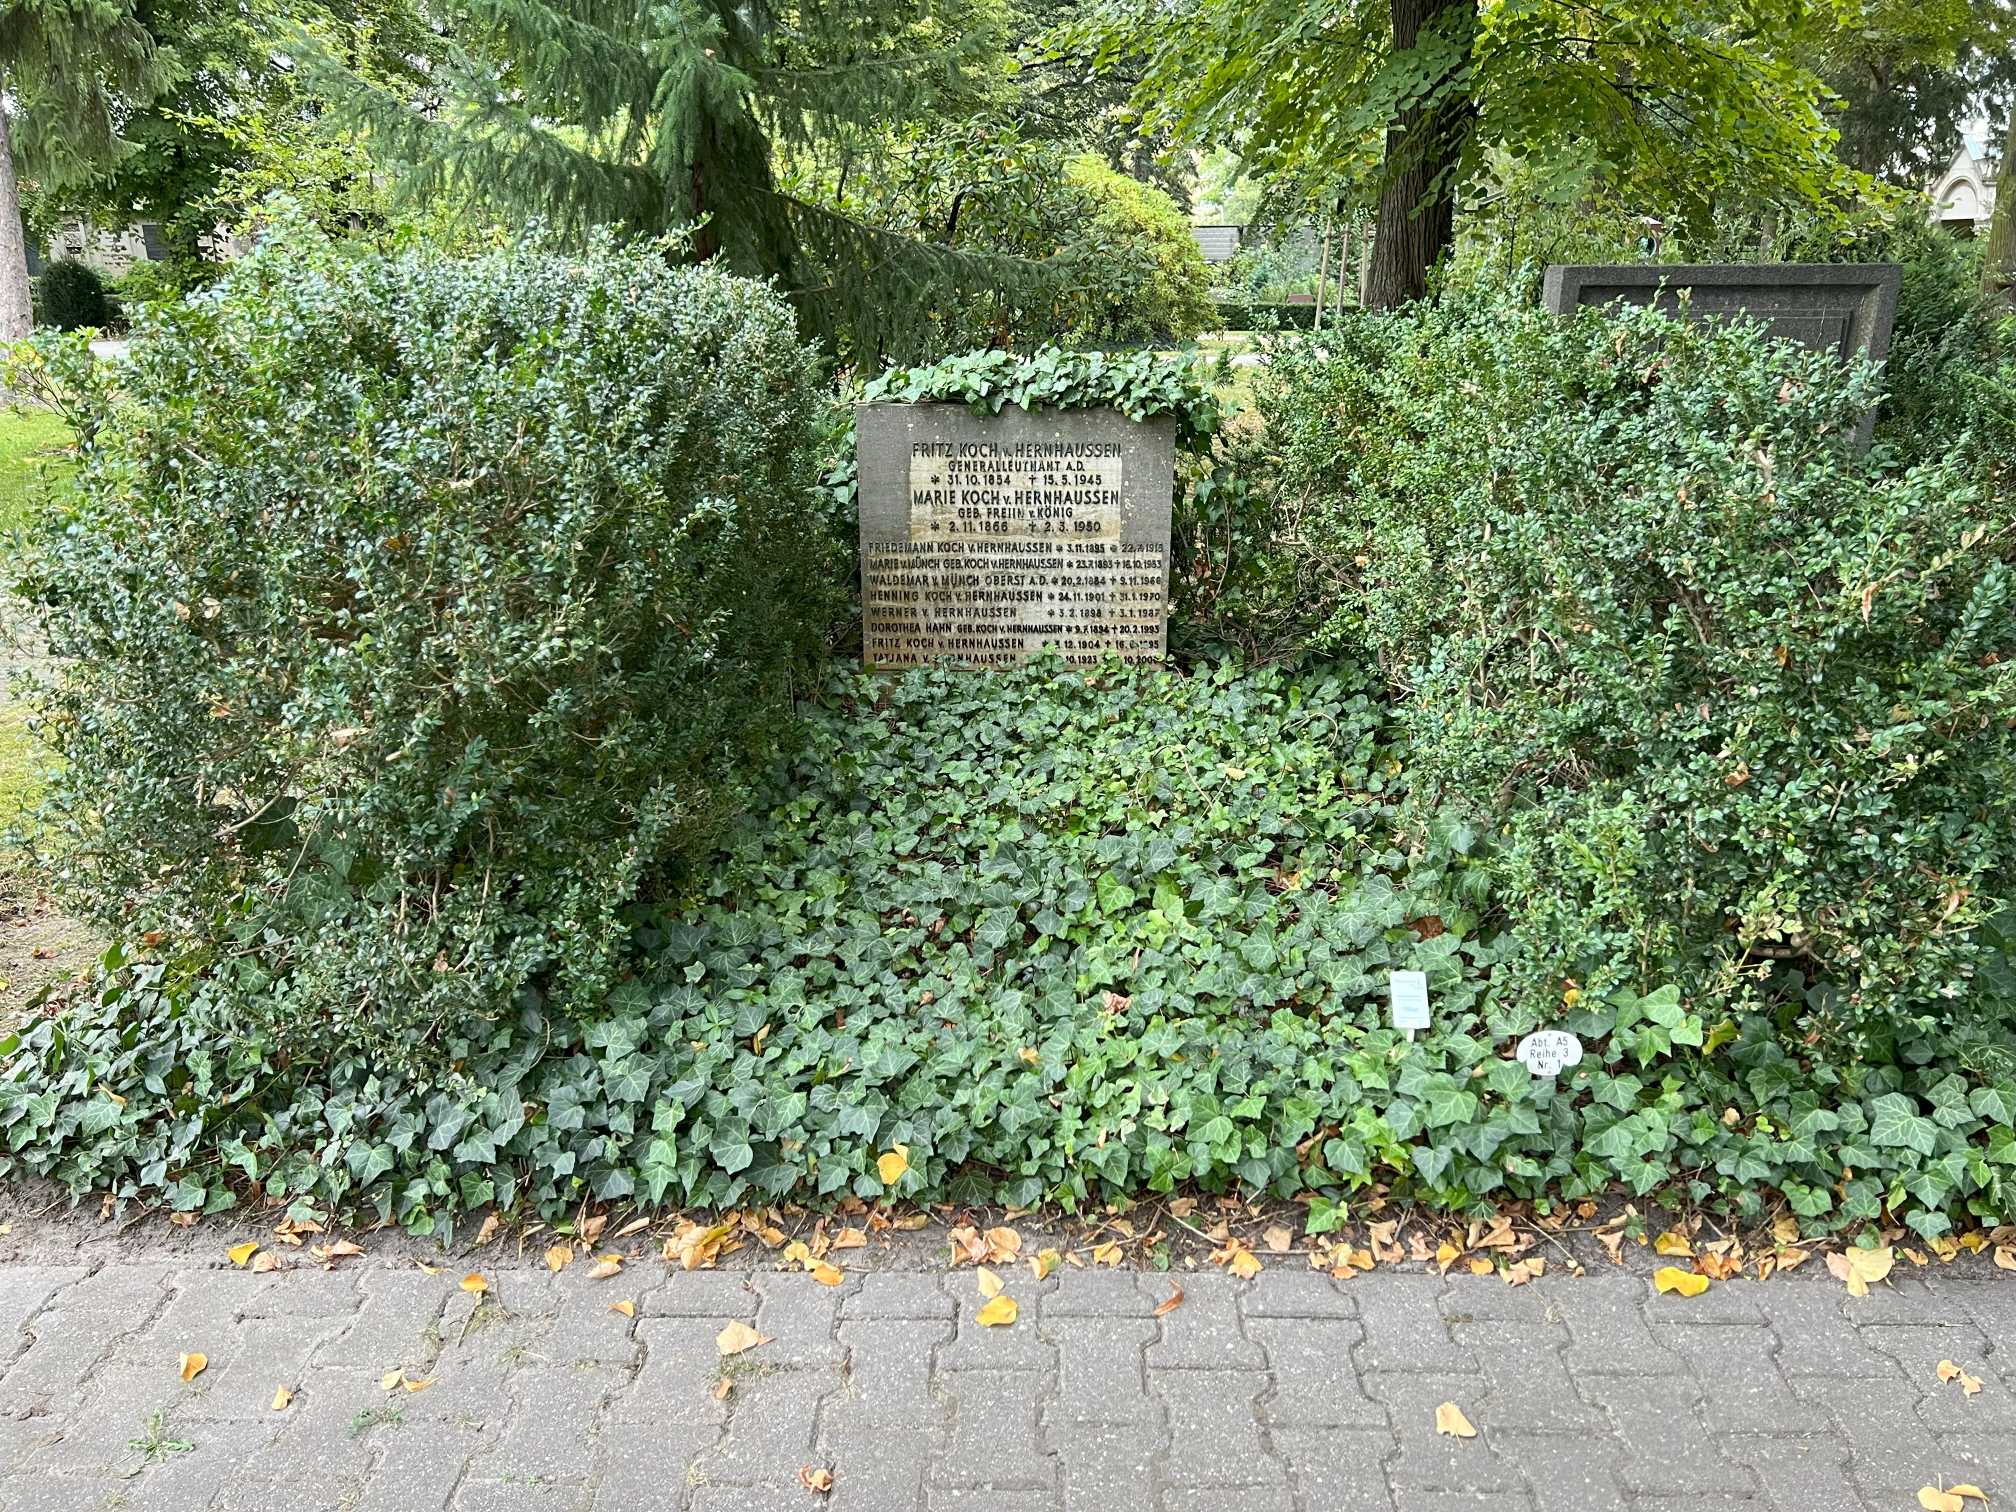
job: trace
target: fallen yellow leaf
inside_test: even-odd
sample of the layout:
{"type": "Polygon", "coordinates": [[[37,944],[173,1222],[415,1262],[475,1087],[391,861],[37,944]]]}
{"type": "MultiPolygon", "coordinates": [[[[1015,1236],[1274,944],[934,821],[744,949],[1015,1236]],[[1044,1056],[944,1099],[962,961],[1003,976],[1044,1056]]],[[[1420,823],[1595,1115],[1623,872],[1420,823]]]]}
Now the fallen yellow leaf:
{"type": "Polygon", "coordinates": [[[1011,1326],[1016,1322],[1019,1312],[1018,1306],[1013,1298],[1004,1294],[996,1296],[982,1307],[976,1315],[976,1321],[983,1327],[1000,1327],[1011,1326]]]}
{"type": "Polygon", "coordinates": [[[1710,1280],[1705,1276],[1673,1266],[1665,1266],[1655,1272],[1654,1281],[1656,1291],[1662,1294],[1676,1292],[1685,1297],[1697,1297],[1710,1287],[1710,1280]]]}
{"type": "Polygon", "coordinates": [[[184,1352],[179,1356],[178,1365],[180,1379],[185,1382],[191,1381],[207,1368],[208,1363],[206,1354],[198,1352],[184,1352]]]}
{"type": "Polygon", "coordinates": [[[1450,1267],[1461,1257],[1462,1252],[1450,1241],[1444,1240],[1438,1247],[1435,1254],[1435,1262],[1440,1272],[1445,1275],[1450,1267]]]}
{"type": "Polygon", "coordinates": [[[619,1257],[605,1256],[599,1259],[587,1274],[589,1280],[605,1280],[615,1276],[622,1271],[622,1263],[619,1257]]]}
{"type": "Polygon", "coordinates": [[[227,1252],[234,1265],[244,1268],[261,1247],[254,1241],[246,1241],[230,1248],[227,1252]]]}
{"type": "Polygon", "coordinates": [[[281,1268],[282,1263],[279,1257],[271,1252],[262,1252],[253,1259],[250,1268],[253,1273],[262,1274],[274,1271],[281,1268]]]}
{"type": "Polygon", "coordinates": [[[635,1318],[635,1302],[627,1299],[609,1304],[608,1310],[617,1312],[627,1318],[635,1318]]]}
{"type": "Polygon", "coordinates": [[[998,1274],[984,1266],[976,1269],[976,1279],[981,1297],[990,1299],[1000,1295],[1004,1288],[1004,1284],[998,1274]]]}
{"type": "Polygon", "coordinates": [[[463,1277],[460,1283],[461,1289],[471,1294],[482,1295],[488,1291],[488,1281],[479,1273],[473,1272],[463,1277]]]}
{"type": "Polygon", "coordinates": [[[1263,1241],[1271,1252],[1278,1254],[1289,1253],[1293,1245],[1293,1234],[1286,1226],[1276,1224],[1269,1227],[1262,1236],[1263,1241]]]}
{"type": "Polygon", "coordinates": [[[806,1268],[809,1274],[820,1284],[828,1286],[839,1286],[845,1278],[841,1268],[827,1262],[819,1261],[806,1268]]]}
{"type": "Polygon", "coordinates": [[[549,1247],[545,1253],[545,1261],[550,1272],[557,1273],[572,1263],[574,1256],[572,1246],[565,1244],[556,1244],[549,1247]]]}
{"type": "Polygon", "coordinates": [[[1060,1262],[1059,1252],[1053,1248],[1045,1248],[1029,1259],[1028,1264],[1038,1282],[1048,1277],[1060,1262]]]}
{"type": "Polygon", "coordinates": [[[770,1341],[769,1337],[761,1334],[746,1322],[736,1320],[728,1323],[717,1335],[717,1351],[724,1357],[740,1354],[770,1341]]]}
{"type": "Polygon", "coordinates": [[[1920,1507],[1927,1512],[1964,1512],[1964,1502],[1958,1495],[1928,1486],[1920,1489],[1917,1499],[1920,1507]]]}
{"type": "Polygon", "coordinates": [[[1457,1405],[1452,1402],[1444,1402],[1437,1407],[1435,1414],[1435,1427],[1438,1434],[1466,1439],[1475,1438],[1477,1431],[1457,1405]]]}
{"type": "Polygon", "coordinates": [[[1669,1230],[1662,1233],[1655,1239],[1653,1247],[1658,1255],[1668,1257],[1691,1257],[1694,1253],[1693,1245],[1685,1235],[1676,1230],[1669,1230]]]}
{"type": "Polygon", "coordinates": [[[1093,1263],[1116,1268],[1121,1262],[1123,1257],[1120,1245],[1116,1242],[1109,1241],[1094,1247],[1091,1256],[1093,1263]]]}
{"type": "Polygon", "coordinates": [[[1888,1276],[1894,1263],[1894,1253],[1890,1245],[1872,1249],[1852,1247],[1842,1252],[1829,1254],[1825,1259],[1829,1272],[1844,1282],[1849,1295],[1866,1298],[1871,1284],[1880,1282],[1888,1276]]]}
{"type": "Polygon", "coordinates": [[[893,1186],[909,1169],[908,1146],[899,1144],[890,1151],[879,1156],[877,1160],[878,1174],[883,1186],[893,1186]]]}
{"type": "Polygon", "coordinates": [[[402,1382],[404,1389],[409,1393],[416,1393],[429,1388],[434,1384],[433,1378],[419,1379],[406,1378],[402,1382]]]}
{"type": "Polygon", "coordinates": [[[1949,1359],[1942,1359],[1937,1364],[1935,1371],[1938,1380],[1944,1383],[1951,1381],[1961,1374],[1961,1369],[1956,1363],[1949,1359]]]}
{"type": "Polygon", "coordinates": [[[380,1384],[381,1390],[390,1391],[397,1388],[403,1377],[403,1370],[394,1370],[381,1375],[380,1384]]]}
{"type": "Polygon", "coordinates": [[[834,1485],[834,1477],[830,1469],[802,1466],[799,1472],[801,1483],[814,1494],[823,1496],[831,1492],[834,1485]]]}
{"type": "Polygon", "coordinates": [[[276,1412],[283,1411],[289,1406],[293,1398],[293,1391],[284,1385],[277,1387],[271,1404],[271,1410],[276,1412]]]}

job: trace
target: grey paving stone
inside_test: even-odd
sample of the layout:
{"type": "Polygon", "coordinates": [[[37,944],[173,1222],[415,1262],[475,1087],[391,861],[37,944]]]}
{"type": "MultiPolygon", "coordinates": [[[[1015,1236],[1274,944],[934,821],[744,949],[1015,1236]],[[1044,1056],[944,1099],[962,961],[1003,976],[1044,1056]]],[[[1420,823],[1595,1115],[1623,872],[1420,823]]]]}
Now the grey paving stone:
{"type": "Polygon", "coordinates": [[[652,1287],[639,1298],[639,1316],[696,1316],[753,1321],[759,1298],[748,1276],[738,1271],[705,1270],[683,1271],[673,1270],[662,1284],[652,1287]]]}
{"type": "Polygon", "coordinates": [[[1014,1489],[1000,1490],[987,1487],[933,1486],[927,1488],[925,1505],[929,1512],[1055,1512],[1057,1503],[1052,1493],[1033,1489],[1014,1489]]]}
{"type": "Polygon", "coordinates": [[[1160,1332],[1156,1321],[1147,1317],[1126,1316],[1103,1318],[1055,1317],[1045,1312],[1042,1333],[1055,1352],[1057,1372],[1055,1389],[1045,1400],[1042,1417],[1054,1444],[1076,1437],[1079,1424],[1160,1424],[1163,1409],[1148,1393],[1144,1353],[1160,1332]]]}
{"type": "Polygon", "coordinates": [[[1939,1472],[1938,1483],[1950,1485],[1958,1481],[1969,1481],[1981,1487],[1991,1498],[1990,1506],[1996,1506],[2001,1499],[2016,1495],[2016,1434],[1970,1432],[1962,1434],[1940,1434],[1935,1436],[1950,1468],[1939,1472]]]}
{"type": "Polygon", "coordinates": [[[1081,1269],[1065,1267],[1055,1275],[1056,1288],[1045,1300],[1044,1316],[1051,1318],[1068,1317],[1150,1316],[1158,1301],[1167,1295],[1167,1280],[1155,1277],[1155,1295],[1131,1272],[1106,1269],[1081,1269]]]}
{"type": "Polygon", "coordinates": [[[592,1488],[579,1484],[513,1478],[501,1480],[471,1479],[464,1482],[455,1493],[452,1503],[453,1512],[591,1512],[594,1494],[592,1488]]]}
{"type": "Polygon", "coordinates": [[[1773,1293],[1768,1310],[1772,1329],[1778,1342],[1777,1357],[1781,1370],[1789,1377],[1807,1376],[1897,1379],[1901,1374],[1895,1361],[1876,1345],[1883,1335],[1865,1333],[1845,1315],[1845,1291],[1788,1284],[1773,1293]]]}
{"type": "Polygon", "coordinates": [[[1871,1391],[1864,1382],[1803,1378],[1794,1382],[1794,1390],[1803,1398],[1829,1410],[1837,1439],[1848,1447],[1851,1479],[1862,1493],[1879,1503],[1903,1490],[1909,1498],[1939,1474],[1949,1474],[1940,1446],[1916,1412],[1917,1392],[1911,1389],[1871,1391]]]}
{"type": "Polygon", "coordinates": [[[1387,1408],[1400,1452],[1388,1465],[1390,1483],[1438,1493],[1462,1490],[1525,1490],[1518,1468],[1493,1450],[1488,1421],[1478,1419],[1483,1382],[1480,1376],[1395,1373],[1366,1376],[1367,1391],[1387,1408]],[[1437,1433],[1435,1425],[1437,1407],[1453,1401],[1479,1431],[1479,1436],[1467,1440],[1437,1433]]]}
{"type": "Polygon", "coordinates": [[[1052,1433],[1050,1441],[1061,1471],[1063,1512],[1155,1512],[1155,1470],[1165,1443],[1159,1423],[1152,1427],[1086,1423],[1077,1423],[1066,1433],[1052,1433]]]}
{"type": "Polygon", "coordinates": [[[813,1460],[820,1403],[841,1385],[837,1369],[782,1370],[755,1373],[738,1381],[730,1400],[730,1414],[725,1437],[695,1459],[694,1474],[702,1483],[759,1486],[797,1483],[797,1469],[813,1460]]]}
{"type": "Polygon", "coordinates": [[[1776,1512],[1861,1512],[1867,1505],[1848,1475],[1848,1448],[1831,1436],[1772,1437],[1732,1434],[1718,1440],[1724,1453],[1731,1461],[1752,1469],[1763,1489],[1764,1501],[1776,1512]]]}
{"type": "MultiPolygon", "coordinates": [[[[603,1434],[601,1464],[595,1486],[594,1512],[641,1512],[649,1507],[669,1511],[685,1507],[698,1482],[698,1461],[717,1441],[722,1429],[672,1423],[650,1432],[624,1431],[620,1426],[603,1434]]],[[[774,1489],[763,1494],[776,1496],[774,1489]]]]}
{"type": "Polygon", "coordinates": [[[1262,1346],[1270,1365],[1271,1387],[1261,1400],[1261,1419],[1275,1427],[1375,1427],[1383,1431],[1387,1425],[1385,1409],[1366,1394],[1353,1366],[1353,1351],[1363,1338],[1363,1324],[1351,1318],[1251,1318],[1246,1331],[1262,1346]]]}
{"type": "Polygon", "coordinates": [[[952,1325],[944,1320],[881,1319],[846,1322],[839,1326],[839,1342],[847,1354],[842,1387],[824,1406],[824,1423],[846,1422],[851,1434],[877,1425],[921,1429],[937,1425],[949,1416],[949,1402],[934,1386],[933,1369],[935,1351],[952,1337],[952,1325]]]}
{"type": "Polygon", "coordinates": [[[1602,1429],[1602,1413],[1581,1399],[1561,1354],[1569,1341],[1564,1327],[1542,1321],[1519,1322],[1489,1321],[1454,1325],[1455,1337],[1476,1356],[1487,1385],[1478,1405],[1484,1417],[1500,1428],[1538,1433],[1570,1433],[1602,1429]]]}
{"type": "MultiPolygon", "coordinates": [[[[1393,1486],[1396,1505],[1403,1509],[1429,1505],[1441,1507],[1459,1507],[1474,1512],[1530,1512],[1535,1505],[1533,1499],[1523,1490],[1456,1490],[1432,1491],[1396,1481],[1393,1486]]],[[[1542,1512],[1547,1512],[1546,1505],[1541,1502],[1542,1512]]]]}
{"type": "Polygon", "coordinates": [[[1361,1318],[1367,1334],[1355,1360],[1362,1376],[1397,1372],[1451,1373],[1477,1371],[1475,1356],[1454,1342],[1440,1302],[1448,1284],[1440,1277],[1402,1273],[1377,1274],[1379,1285],[1375,1298],[1361,1298],[1361,1318]]]}
{"type": "Polygon", "coordinates": [[[941,1289],[939,1276],[933,1273],[888,1272],[864,1274],[849,1294],[841,1298],[841,1316],[845,1319],[951,1318],[954,1310],[951,1296],[941,1289]]]}
{"type": "Polygon", "coordinates": [[[760,1332],[772,1336],[773,1344],[767,1348],[773,1361],[794,1367],[839,1367],[842,1351],[834,1335],[842,1304],[840,1289],[824,1286],[807,1273],[765,1274],[756,1279],[760,1302],[754,1323],[760,1332]]]}
{"type": "Polygon", "coordinates": [[[1719,1433],[1802,1433],[1831,1431],[1826,1415],[1792,1393],[1789,1380],[1775,1365],[1776,1334],[1765,1325],[1730,1324],[1716,1327],[1672,1326],[1660,1330],[1675,1351],[1685,1358],[1705,1394],[1701,1413],[1711,1429],[1719,1433]]]}
{"type": "MultiPolygon", "coordinates": [[[[1659,1294],[1649,1280],[1639,1281],[1648,1318],[1658,1325],[1737,1325],[1762,1326],[1768,1321],[1764,1303],[1768,1294],[1766,1284],[1743,1278],[1713,1283],[1700,1295],[1688,1298],[1676,1292],[1659,1294]]],[[[1803,1283],[1789,1279],[1779,1284],[1796,1286],[1803,1283]]]]}
{"type": "Polygon", "coordinates": [[[1157,1370],[1150,1366],[1150,1389],[1162,1402],[1167,1414],[1169,1444],[1163,1472],[1170,1487],[1244,1487],[1285,1485],[1285,1467],[1269,1453],[1258,1419],[1258,1400],[1270,1385],[1264,1373],[1249,1371],[1157,1370]]]}
{"type": "Polygon", "coordinates": [[[1578,1377],[1616,1374],[1685,1376],[1687,1364],[1667,1347],[1649,1323],[1645,1311],[1650,1292],[1640,1279],[1621,1274],[1593,1275],[1575,1283],[1575,1306],[1564,1309],[1563,1320],[1571,1340],[1563,1355],[1564,1364],[1578,1377]]]}
{"type": "Polygon", "coordinates": [[[1495,1422],[1485,1433],[1494,1452],[1516,1469],[1546,1512],[1611,1512],[1626,1501],[1619,1470],[1623,1457],[1623,1447],[1603,1432],[1553,1433],[1539,1434],[1500,1429],[1495,1422]]]}
{"type": "Polygon", "coordinates": [[[1269,1432],[1271,1443],[1289,1471],[1291,1485],[1305,1508],[1334,1512],[1393,1512],[1384,1463],[1396,1453],[1391,1433],[1383,1426],[1376,1429],[1325,1427],[1275,1427],[1269,1432]]]}
{"type": "MultiPolygon", "coordinates": [[[[362,1304],[362,1269],[349,1265],[326,1271],[310,1263],[293,1263],[289,1268],[254,1276],[251,1293],[241,1305],[245,1317],[297,1320],[353,1314],[362,1304]]],[[[199,1271],[178,1276],[179,1285],[205,1286],[214,1282],[219,1272],[199,1271]]]]}
{"type": "MultiPolygon", "coordinates": [[[[1974,1327],[1969,1282],[1934,1287],[1921,1277],[1904,1272],[1902,1259],[1888,1281],[1871,1287],[1867,1298],[1847,1298],[1846,1314],[1859,1326],[1941,1326],[1974,1327]]],[[[1811,1284],[1821,1284],[1817,1277],[1811,1284]]]]}
{"type": "Polygon", "coordinates": [[[1265,1370],[1267,1360],[1261,1347],[1246,1337],[1241,1328],[1241,1300],[1251,1283],[1220,1275],[1196,1275],[1183,1277],[1184,1301],[1161,1319],[1161,1338],[1149,1346],[1146,1359],[1151,1372],[1167,1369],[1229,1370],[1234,1369],[1265,1370]]]}
{"type": "Polygon", "coordinates": [[[972,1369],[997,1370],[1055,1370],[1056,1350],[1045,1338],[1041,1326],[1042,1295],[1025,1274],[1022,1285],[1007,1277],[1003,1293],[1017,1302],[1017,1322],[1007,1326],[981,1326],[976,1317],[990,1300],[981,1294],[974,1271],[964,1269],[946,1274],[941,1284],[956,1308],[954,1337],[938,1349],[938,1368],[942,1373],[972,1369]]]}
{"type": "Polygon", "coordinates": [[[1559,1305],[1570,1299],[1579,1300],[1582,1282],[1564,1275],[1544,1276],[1539,1280],[1512,1287],[1498,1277],[1476,1277],[1454,1269],[1448,1274],[1440,1302],[1443,1313],[1452,1323],[1484,1321],[1543,1323],[1559,1320],[1559,1305]]]}
{"type": "Polygon", "coordinates": [[[1758,1487],[1750,1471],[1725,1459],[1700,1417],[1701,1387],[1690,1379],[1614,1376],[1582,1382],[1585,1398],[1604,1409],[1610,1419],[1613,1438],[1624,1446],[1626,1456],[1617,1473],[1633,1495],[1695,1496],[1700,1495],[1754,1496],[1758,1487]]]}
{"type": "Polygon", "coordinates": [[[969,1487],[1055,1491],[1058,1472],[1057,1460],[1045,1450],[1038,1433],[1038,1409],[1048,1390],[1048,1377],[1041,1371],[977,1369],[944,1373],[939,1379],[952,1400],[952,1420],[943,1451],[931,1464],[927,1481],[932,1488],[969,1487]]]}
{"type": "Polygon", "coordinates": [[[730,1413],[727,1402],[713,1394],[724,1374],[733,1385],[751,1374],[774,1369],[763,1357],[768,1345],[725,1360],[719,1355],[716,1339],[724,1320],[658,1317],[637,1319],[636,1336],[644,1358],[637,1371],[617,1381],[607,1413],[612,1423],[722,1426],[730,1413]]]}
{"type": "MultiPolygon", "coordinates": [[[[1225,1512],[1227,1497],[1223,1488],[1196,1488],[1173,1486],[1163,1492],[1161,1504],[1164,1512],[1225,1512]]],[[[1240,1487],[1237,1496],[1237,1504],[1242,1512],[1293,1512],[1292,1500],[1286,1485],[1240,1487]]]]}
{"type": "MultiPolygon", "coordinates": [[[[914,1512],[923,1505],[925,1468],[938,1443],[929,1432],[897,1431],[864,1423],[827,1431],[823,1436],[817,1463],[830,1468],[835,1477],[834,1488],[824,1503],[831,1512],[914,1512]]],[[[806,1495],[805,1502],[810,1505],[815,1499],[806,1495]]]]}
{"type": "Polygon", "coordinates": [[[1265,1280],[1240,1296],[1243,1315],[1248,1318],[1357,1318],[1358,1304],[1347,1283],[1341,1282],[1322,1271],[1285,1269],[1265,1273],[1265,1280]]]}
{"type": "Polygon", "coordinates": [[[449,1505],[459,1484],[488,1472],[487,1454],[499,1436],[493,1429],[450,1422],[419,1422],[378,1438],[366,1493],[357,1500],[353,1512],[438,1512],[449,1505]]]}
{"type": "Polygon", "coordinates": [[[486,1478],[507,1481],[570,1481],[586,1479],[595,1468],[603,1408],[623,1383],[621,1373],[605,1367],[575,1367],[522,1371],[512,1380],[514,1404],[494,1449],[485,1454],[481,1472],[486,1478]]]}

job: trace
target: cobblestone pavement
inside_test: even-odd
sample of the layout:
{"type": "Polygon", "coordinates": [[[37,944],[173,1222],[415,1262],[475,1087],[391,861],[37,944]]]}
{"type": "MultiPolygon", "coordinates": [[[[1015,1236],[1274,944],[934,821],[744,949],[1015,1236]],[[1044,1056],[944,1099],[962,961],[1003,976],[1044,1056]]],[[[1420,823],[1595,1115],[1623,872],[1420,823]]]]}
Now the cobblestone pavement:
{"type": "Polygon", "coordinates": [[[829,1289],[800,1273],[674,1272],[635,1263],[613,1280],[504,1270],[481,1299],[441,1274],[358,1262],[355,1269],[269,1274],[161,1263],[0,1270],[0,1508],[38,1509],[616,1509],[1077,1512],[1351,1512],[1456,1505],[1497,1509],[1655,1508],[1675,1512],[1913,1508],[1921,1485],[1967,1481],[2016,1501],[2016,1297],[2012,1284],[1908,1277],[1859,1301],[1823,1275],[1717,1285],[1698,1300],[1653,1295],[1645,1279],[1619,1272],[1510,1288],[1494,1280],[1381,1271],[1346,1282],[1277,1267],[1252,1282],[1185,1274],[1183,1304],[1157,1318],[1170,1278],[1100,1270],[1009,1280],[1021,1317],[1011,1328],[980,1328],[974,1272],[872,1271],[829,1289]],[[771,1341],[724,1362],[716,1337],[734,1319],[751,1324],[771,1341]],[[1436,1408],[1454,1401],[1479,1430],[1471,1440],[1436,1435],[1436,1408]],[[1975,1396],[1935,1378],[1943,1358],[1982,1378],[1975,1396]],[[801,1485],[801,1466],[833,1473],[827,1499],[801,1485]],[[185,1384],[177,1362],[189,1350],[207,1354],[208,1368],[185,1384]],[[388,1372],[433,1383],[417,1393],[383,1383],[388,1372]]]}

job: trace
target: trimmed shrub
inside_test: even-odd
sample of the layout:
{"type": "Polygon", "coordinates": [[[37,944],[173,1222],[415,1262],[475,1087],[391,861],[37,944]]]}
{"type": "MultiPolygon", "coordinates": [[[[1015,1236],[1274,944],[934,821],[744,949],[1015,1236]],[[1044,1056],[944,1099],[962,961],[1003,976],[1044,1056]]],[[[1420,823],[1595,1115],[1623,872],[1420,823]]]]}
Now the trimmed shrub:
{"type": "Polygon", "coordinates": [[[113,325],[115,311],[104,282],[97,270],[84,262],[66,258],[51,263],[35,281],[35,293],[40,323],[64,331],[88,328],[102,330],[113,325]]]}
{"type": "Polygon", "coordinates": [[[557,1013],[592,1013],[615,973],[627,905],[655,889],[736,805],[740,773],[784,726],[794,674],[820,650],[837,570],[831,537],[807,526],[816,370],[783,302],[765,286],[600,243],[579,257],[525,247],[472,260],[349,253],[294,225],[187,302],[147,310],[115,392],[73,343],[44,345],[33,370],[83,438],[80,486],[43,529],[21,576],[60,669],[41,691],[44,735],[62,759],[44,811],[53,873],[74,906],[115,939],[147,942],[192,976],[219,1024],[310,1059],[346,1046],[413,1071],[439,1070],[441,1039],[540,1000],[557,1013]]]}
{"type": "Polygon", "coordinates": [[[1209,297],[1210,272],[1182,211],[1165,192],[1115,170],[1095,154],[1080,154],[1066,164],[1065,181],[1083,197],[1090,241],[1099,248],[1097,264],[1104,278],[1085,287],[1073,334],[1091,344],[1135,345],[1193,338],[1211,326],[1217,315],[1209,297]]]}
{"type": "Polygon", "coordinates": [[[1399,696],[1416,785],[1492,826],[1494,891],[1514,929],[1507,986],[1533,1018],[1672,980],[1695,1002],[1808,1014],[1822,1033],[1977,1015],[1978,926],[1998,908],[2016,859],[2016,495],[1966,460],[1947,458],[1887,471],[1851,446],[1856,417],[1879,396],[1877,373],[1767,342],[1755,327],[1693,328],[1644,311],[1561,320],[1527,307],[1477,300],[1358,320],[1275,363],[1269,398],[1289,496],[1304,500],[1323,640],[1367,642],[1399,696]]]}

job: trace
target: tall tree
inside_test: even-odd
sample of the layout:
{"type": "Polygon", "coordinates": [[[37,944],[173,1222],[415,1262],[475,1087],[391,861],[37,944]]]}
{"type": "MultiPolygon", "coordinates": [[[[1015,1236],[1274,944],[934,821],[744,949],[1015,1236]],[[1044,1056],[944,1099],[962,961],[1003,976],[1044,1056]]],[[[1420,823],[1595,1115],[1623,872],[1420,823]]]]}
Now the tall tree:
{"type": "Polygon", "coordinates": [[[1532,0],[1099,0],[1073,33],[1111,62],[1136,53],[1147,59],[1136,98],[1149,124],[1166,122],[1199,142],[1237,142],[1254,170],[1379,208],[1370,302],[1385,307],[1419,295],[1436,260],[1452,244],[1455,212],[1468,189],[1507,159],[1537,171],[1563,199],[1602,181],[1624,181],[1660,212],[1705,224],[1719,203],[1735,198],[1830,206],[1848,197],[1856,177],[1834,157],[1821,86],[1794,54],[1813,21],[1806,0],[1532,0]]]}
{"type": "Polygon", "coordinates": [[[1815,68],[1836,98],[1828,108],[1840,131],[1840,156],[1856,168],[1907,190],[1919,190],[1946,165],[1960,145],[1962,127],[1989,103],[2008,100],[2016,91],[2016,10],[2004,0],[1836,0],[1834,11],[1815,36],[1815,68]]]}
{"type": "Polygon", "coordinates": [[[1996,183],[1996,198],[1984,254],[1984,283],[1989,293],[2000,295],[2016,306],[2016,108],[2011,108],[1996,183]]]}
{"type": "Polygon", "coordinates": [[[645,7],[618,0],[471,0],[466,27],[442,55],[426,100],[377,87],[320,56],[317,67],[336,70],[353,111],[411,173],[414,189],[471,193],[566,230],[609,222],[643,233],[684,232],[695,255],[778,281],[812,329],[864,361],[910,354],[930,307],[1017,276],[1014,263],[890,232],[792,191],[778,173],[782,158],[831,154],[842,142],[872,153],[894,125],[920,118],[945,98],[973,90],[1002,56],[992,9],[981,0],[935,0],[899,7],[876,0],[677,0],[645,7]]]}
{"type": "Polygon", "coordinates": [[[117,127],[123,114],[157,87],[163,64],[128,0],[12,0],[0,9],[0,204],[0,338],[18,339],[32,330],[32,307],[20,197],[20,174],[56,186],[81,179],[113,160],[123,148],[117,127]]]}

